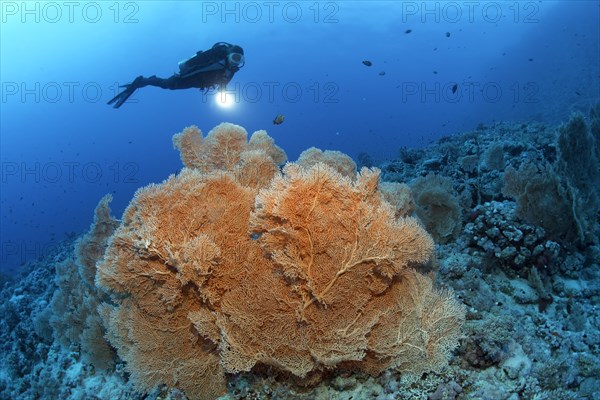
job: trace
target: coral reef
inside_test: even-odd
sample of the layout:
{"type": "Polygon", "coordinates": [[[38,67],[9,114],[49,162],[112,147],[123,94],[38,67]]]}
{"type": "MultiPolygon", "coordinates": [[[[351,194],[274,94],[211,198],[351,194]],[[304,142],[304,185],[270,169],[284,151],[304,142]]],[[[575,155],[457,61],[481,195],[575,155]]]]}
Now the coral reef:
{"type": "Polygon", "coordinates": [[[515,203],[491,201],[475,207],[471,216],[472,221],[465,226],[465,233],[468,237],[470,246],[479,249],[494,260],[509,273],[515,273],[526,278],[531,268],[545,269],[550,267],[550,263],[557,262],[560,249],[560,244],[547,239],[544,229],[517,220],[515,207],[510,206],[515,203]]]}
{"type": "Polygon", "coordinates": [[[53,338],[52,331],[48,323],[49,314],[45,313],[56,287],[54,280],[54,262],[64,262],[64,255],[59,251],[57,254],[50,254],[50,260],[43,265],[29,265],[19,281],[19,285],[6,285],[0,293],[0,313],[2,317],[0,321],[0,347],[2,356],[0,360],[0,398],[28,398],[32,399],[46,396],[51,397],[57,392],[56,385],[46,384],[43,379],[31,379],[43,374],[42,362],[47,358],[51,348],[53,338]]]}
{"type": "MultiPolygon", "coordinates": [[[[389,368],[418,375],[423,372],[441,370],[457,342],[464,310],[449,292],[435,289],[431,278],[412,269],[431,260],[434,242],[413,217],[395,218],[395,210],[378,191],[379,171],[364,168],[359,174],[348,178],[320,161],[310,166],[288,163],[279,174],[270,169],[252,169],[270,176],[246,179],[244,153],[253,143],[240,140],[247,137],[242,127],[224,123],[210,132],[206,139],[189,140],[199,133],[190,127],[174,139],[188,165],[194,166],[160,184],[140,189],[125,212],[122,223],[111,238],[105,255],[98,265],[96,283],[111,294],[112,302],[103,303],[100,310],[108,329],[108,337],[131,372],[131,378],[142,391],[161,384],[182,389],[190,398],[213,398],[225,392],[225,373],[248,371],[258,366],[268,366],[308,381],[333,368],[352,368],[376,375],[389,368]],[[207,156],[198,144],[209,143],[207,156]],[[216,160],[213,154],[221,154],[227,160],[216,160]],[[262,182],[257,187],[246,182],[262,182]],[[187,151],[185,142],[195,148],[187,151]]],[[[263,163],[270,158],[272,166],[282,159],[273,143],[263,136],[261,151],[263,163]]]]}
{"type": "MultiPolygon", "coordinates": [[[[111,370],[115,367],[116,353],[103,337],[104,329],[96,308],[104,295],[95,286],[95,263],[105,251],[106,242],[119,223],[110,216],[109,203],[113,197],[106,195],[98,204],[90,231],[75,242],[60,248],[51,263],[32,271],[22,283],[25,288],[15,289],[10,295],[10,299],[4,303],[3,322],[13,338],[8,341],[4,331],[5,354],[10,354],[8,367],[2,367],[9,372],[8,376],[15,386],[6,385],[13,395],[1,398],[65,398],[64,388],[58,385],[59,381],[68,377],[69,371],[55,371],[51,365],[67,350],[73,362],[89,365],[89,369],[111,370]],[[23,381],[19,378],[34,375],[36,379],[27,378],[23,381]],[[19,346],[11,349],[8,344],[19,346]]],[[[5,297],[10,293],[2,293],[5,297]]]]}
{"type": "MultiPolygon", "coordinates": [[[[99,202],[96,222],[78,243],[66,243],[48,256],[28,265],[21,276],[3,283],[0,293],[0,399],[116,399],[176,400],[225,393],[219,400],[267,399],[407,399],[590,400],[600,398],[600,254],[598,217],[570,211],[593,198],[593,171],[577,171],[576,158],[563,156],[580,148],[578,141],[559,144],[559,135],[597,142],[600,135],[600,104],[584,120],[590,136],[586,139],[579,116],[559,128],[533,122],[480,125],[476,131],[450,136],[422,149],[401,149],[398,159],[381,165],[383,180],[375,185],[377,170],[362,170],[361,175],[343,174],[324,159],[306,166],[292,164],[279,171],[285,156],[261,130],[250,138],[242,128],[229,124],[220,125],[203,138],[197,128],[186,128],[178,138],[186,167],[179,175],[139,191],[109,243],[114,270],[103,264],[101,280],[110,286],[110,298],[89,283],[116,222],[108,212],[108,197],[99,202]],[[414,377],[402,363],[377,375],[373,357],[395,349],[391,346],[377,346],[372,340],[397,340],[389,333],[398,327],[428,322],[409,312],[384,337],[369,335],[359,340],[377,304],[388,306],[392,295],[424,280],[426,291],[435,280],[451,287],[456,298],[467,307],[459,347],[448,359],[448,367],[414,377]],[[339,258],[339,266],[352,257],[353,227],[363,239],[382,228],[383,216],[410,217],[415,203],[406,182],[432,173],[451,181],[452,193],[459,205],[462,227],[455,239],[436,244],[434,253],[435,274],[421,275],[427,266],[415,263],[391,277],[397,271],[382,259],[343,271],[329,291],[322,294],[336,274],[330,261],[339,258]],[[529,207],[564,207],[568,215],[583,219],[585,240],[581,243],[575,220],[530,220],[518,210],[520,197],[502,194],[507,172],[511,181],[528,178],[554,181],[555,187],[529,207]],[[98,321],[99,314],[86,305],[103,300],[102,316],[112,327],[107,334],[119,353],[105,368],[96,368],[94,352],[102,331],[88,330],[97,340],[86,341],[82,336],[88,318],[98,321]],[[333,335],[317,341],[315,324],[325,323],[337,330],[340,347],[328,352],[333,335]],[[364,344],[362,360],[336,361],[354,350],[357,342],[364,344]],[[306,221],[301,215],[314,204],[297,200],[318,193],[319,198],[306,221]],[[332,226],[339,234],[341,247],[333,246],[326,234],[332,226]],[[297,365],[313,369],[300,379],[290,369],[297,365]],[[226,146],[230,162],[219,161],[219,146],[226,146]],[[277,341],[270,335],[303,339],[302,343],[277,341]],[[564,205],[554,189],[559,186],[567,190],[564,205]],[[344,326],[341,311],[354,313],[344,326]],[[306,360],[314,345],[319,358],[306,360]],[[228,368],[247,368],[251,370],[228,374],[228,368]],[[252,273],[263,274],[264,282],[255,282],[252,273]],[[312,241],[314,253],[304,251],[312,241]],[[58,323],[63,316],[72,326],[58,323]],[[377,224],[363,224],[368,216],[377,224]],[[575,227],[566,235],[563,226],[575,227]],[[203,376],[210,385],[201,388],[203,376]]],[[[411,311],[422,293],[394,303],[411,311]]],[[[422,346],[422,330],[406,345],[422,346]]],[[[368,242],[359,240],[355,255],[365,250],[368,242]]],[[[380,235],[382,246],[399,239],[380,235]]],[[[416,368],[436,360],[419,357],[416,368]]],[[[385,364],[393,363],[392,357],[376,361],[385,364]]],[[[410,348],[409,359],[421,350],[410,348]]]]}
{"type": "MultiPolygon", "coordinates": [[[[86,304],[90,301],[81,295],[90,293],[82,290],[83,281],[79,274],[80,264],[75,263],[75,243],[69,241],[58,245],[47,257],[27,266],[21,277],[0,291],[0,340],[2,348],[0,359],[0,398],[29,400],[44,399],[70,399],[77,400],[100,399],[142,399],[142,395],[135,392],[128,380],[120,360],[111,368],[115,361],[98,356],[107,354],[102,351],[106,345],[101,333],[90,329],[86,322],[88,318],[97,319],[99,315],[86,304]],[[58,307],[54,303],[58,297],[67,301],[58,307]],[[62,292],[71,288],[75,290],[69,293],[62,292]],[[56,324],[61,316],[65,321],[56,324]],[[95,364],[107,369],[96,368],[95,364]],[[68,280],[70,285],[64,285],[68,280]]],[[[91,239],[88,232],[77,243],[85,242],[84,237],[91,239]]]]}

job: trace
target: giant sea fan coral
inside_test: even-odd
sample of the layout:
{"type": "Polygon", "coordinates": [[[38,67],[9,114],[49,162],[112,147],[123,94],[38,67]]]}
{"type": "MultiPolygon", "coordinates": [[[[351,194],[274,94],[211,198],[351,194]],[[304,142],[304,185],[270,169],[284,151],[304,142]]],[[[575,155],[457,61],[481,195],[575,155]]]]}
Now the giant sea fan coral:
{"type": "Polygon", "coordinates": [[[449,178],[432,174],[426,176],[417,178],[411,184],[416,206],[416,213],[432,236],[441,243],[445,243],[457,237],[462,227],[461,222],[461,211],[457,196],[452,186],[452,182],[449,178]]]}
{"type": "Polygon", "coordinates": [[[590,128],[586,123],[584,116],[580,113],[574,113],[568,122],[559,127],[557,139],[558,157],[554,164],[546,160],[536,161],[530,160],[522,164],[518,170],[513,167],[507,168],[504,178],[503,194],[516,199],[518,206],[516,215],[530,223],[541,226],[551,235],[562,241],[566,246],[579,245],[599,241],[595,229],[600,201],[600,172],[597,154],[600,154],[600,145],[597,132],[598,120],[595,107],[592,111],[590,128]]]}
{"type": "MultiPolygon", "coordinates": [[[[180,388],[191,398],[212,399],[225,391],[225,373],[247,371],[262,363],[303,378],[337,367],[352,367],[374,374],[391,367],[416,374],[443,366],[455,346],[464,312],[450,294],[433,289],[431,278],[412,269],[431,259],[434,241],[413,218],[395,218],[395,211],[378,190],[379,171],[364,168],[356,177],[343,176],[330,166],[320,163],[307,167],[288,163],[281,173],[271,168],[252,168],[257,177],[239,171],[256,163],[276,165],[284,159],[265,132],[258,134],[261,146],[246,145],[244,128],[229,124],[221,125],[211,132],[211,156],[206,156],[198,146],[190,155],[182,139],[178,142],[188,169],[158,185],[152,185],[137,192],[98,267],[97,284],[112,293],[113,304],[105,303],[101,309],[110,340],[127,364],[135,383],[143,390],[161,384],[180,388]],[[236,163],[214,160],[219,150],[236,163]],[[232,147],[226,136],[245,138],[232,147]]],[[[200,136],[190,143],[207,141],[200,136]]]]}
{"type": "Polygon", "coordinates": [[[102,322],[96,311],[98,304],[103,300],[107,300],[106,295],[95,287],[94,282],[96,270],[95,264],[104,252],[109,238],[118,226],[118,221],[110,215],[109,203],[112,199],[112,195],[106,195],[100,201],[95,210],[95,217],[89,231],[76,242],[73,256],[56,265],[56,282],[59,289],[54,294],[49,306],[53,310],[49,321],[54,330],[54,334],[59,343],[66,347],[76,345],[84,349],[81,353],[84,360],[92,364],[99,369],[110,369],[114,367],[115,354],[102,335],[102,322]]]}

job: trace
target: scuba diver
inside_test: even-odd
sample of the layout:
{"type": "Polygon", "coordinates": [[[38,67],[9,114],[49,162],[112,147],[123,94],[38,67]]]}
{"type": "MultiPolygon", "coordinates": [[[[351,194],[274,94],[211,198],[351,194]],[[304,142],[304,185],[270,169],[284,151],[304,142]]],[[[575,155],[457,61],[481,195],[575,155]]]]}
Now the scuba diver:
{"type": "Polygon", "coordinates": [[[179,63],[179,72],[168,78],[161,78],[154,76],[148,77],[138,76],[132,83],[121,86],[125,89],[109,101],[109,105],[114,103],[113,108],[119,108],[137,89],[147,86],[154,86],[169,90],[196,88],[207,90],[215,88],[223,91],[234,75],[244,64],[244,50],[239,46],[219,41],[206,51],[199,51],[192,57],[179,63]]]}

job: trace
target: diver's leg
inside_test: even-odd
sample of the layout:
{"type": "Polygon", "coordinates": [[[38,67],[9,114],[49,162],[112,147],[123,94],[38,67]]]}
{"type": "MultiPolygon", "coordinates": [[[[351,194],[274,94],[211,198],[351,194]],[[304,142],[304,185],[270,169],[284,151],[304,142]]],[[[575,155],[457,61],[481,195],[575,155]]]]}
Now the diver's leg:
{"type": "Polygon", "coordinates": [[[161,78],[154,76],[147,78],[143,78],[142,82],[143,86],[152,86],[159,87],[165,89],[175,90],[180,88],[179,82],[180,80],[180,76],[176,74],[168,78],[161,78]]]}
{"type": "Polygon", "coordinates": [[[176,74],[167,79],[154,76],[148,77],[139,76],[131,83],[123,86],[125,89],[108,102],[109,105],[114,103],[113,107],[118,108],[138,89],[148,86],[153,86],[173,90],[183,88],[180,84],[180,76],[176,74]]]}

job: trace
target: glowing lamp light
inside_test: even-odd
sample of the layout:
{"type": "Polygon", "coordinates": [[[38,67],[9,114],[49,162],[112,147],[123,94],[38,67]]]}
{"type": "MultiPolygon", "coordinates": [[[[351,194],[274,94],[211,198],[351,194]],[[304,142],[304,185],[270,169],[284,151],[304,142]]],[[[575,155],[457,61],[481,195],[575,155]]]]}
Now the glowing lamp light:
{"type": "Polygon", "coordinates": [[[232,93],[228,93],[224,91],[219,92],[215,94],[215,99],[218,106],[222,108],[230,108],[234,105],[235,101],[235,95],[232,93]]]}

